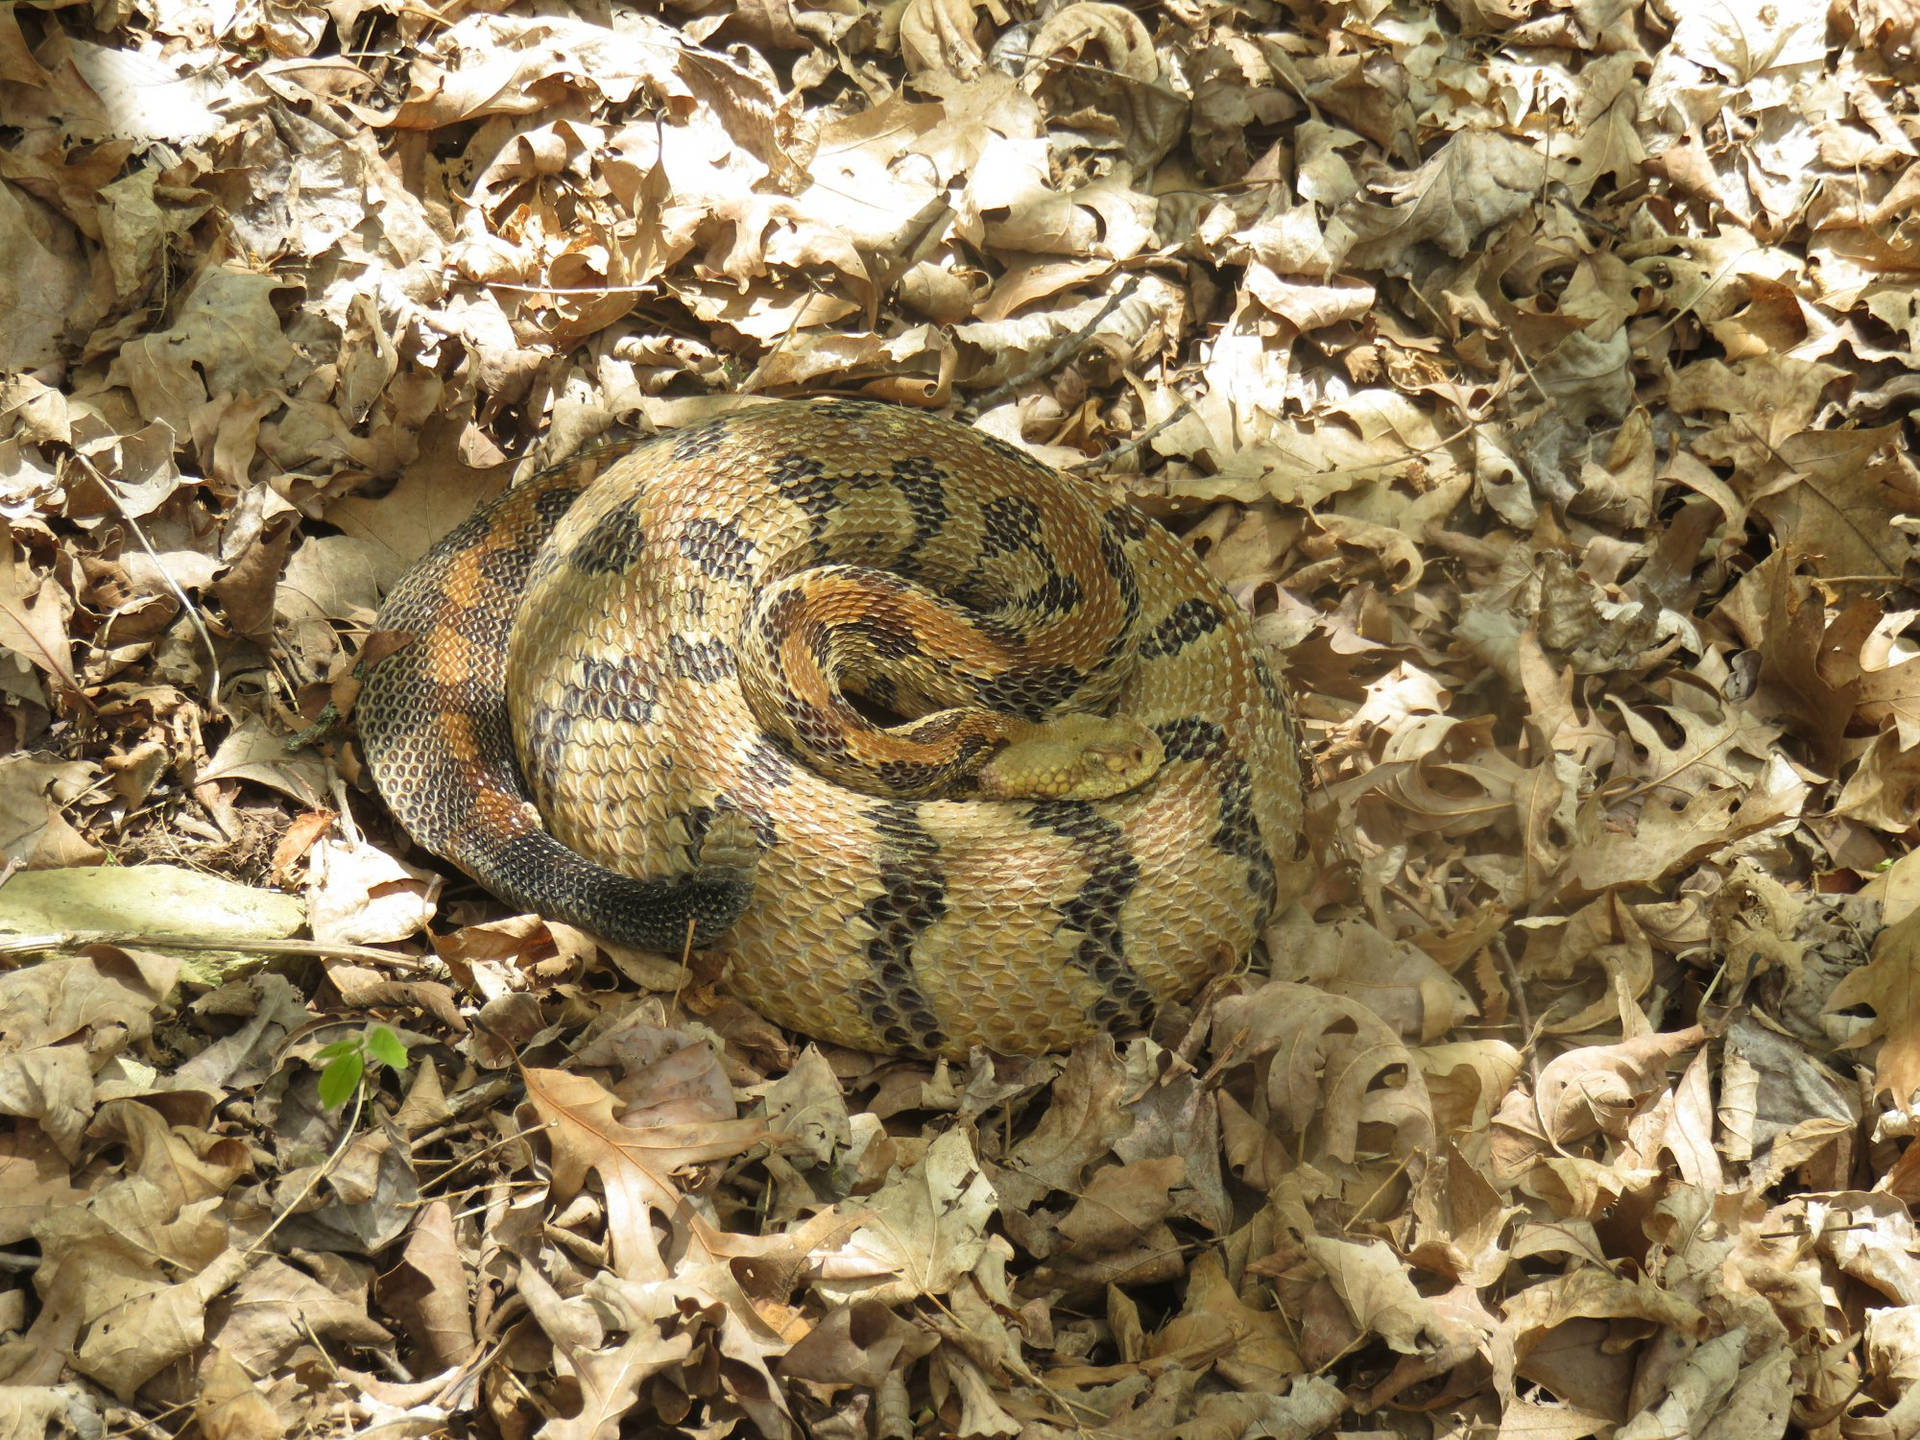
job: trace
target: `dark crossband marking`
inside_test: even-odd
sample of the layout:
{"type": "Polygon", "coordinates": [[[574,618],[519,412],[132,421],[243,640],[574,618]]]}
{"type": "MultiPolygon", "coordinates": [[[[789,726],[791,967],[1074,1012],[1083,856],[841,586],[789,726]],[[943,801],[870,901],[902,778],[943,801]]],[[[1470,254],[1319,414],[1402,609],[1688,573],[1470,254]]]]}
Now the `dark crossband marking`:
{"type": "Polygon", "coordinates": [[[792,784],[794,762],[772,738],[762,735],[754,740],[743,764],[742,775],[748,781],[769,789],[785,789],[792,784]]]}
{"type": "Polygon", "coordinates": [[[754,578],[757,564],[757,548],[754,542],[741,532],[736,522],[729,518],[693,517],[685,523],[678,540],[680,552],[704,573],[714,578],[744,584],[754,578]]]}
{"type": "Polygon", "coordinates": [[[668,636],[669,671],[673,676],[703,684],[709,684],[734,675],[737,667],[732,648],[718,638],[696,641],[678,635],[668,636]]]}
{"type": "Polygon", "coordinates": [[[1176,654],[1188,645],[1219,628],[1226,620],[1225,613],[1208,599],[1191,598],[1178,603],[1142,640],[1139,651],[1143,658],[1158,658],[1176,654]]]}
{"type": "Polygon", "coordinates": [[[545,489],[534,502],[534,512],[543,531],[550,532],[570,509],[583,492],[581,487],[554,485],[545,489]]]}
{"type": "Polygon", "coordinates": [[[534,708],[528,717],[520,749],[528,780],[537,794],[546,794],[565,783],[565,753],[570,742],[575,721],[574,713],[552,706],[543,704],[534,708]]]}
{"type": "Polygon", "coordinates": [[[820,760],[852,760],[853,753],[848,742],[846,728],[838,718],[825,709],[790,691],[782,695],[780,707],[798,748],[820,760]]]}
{"type": "Polygon", "coordinates": [[[1196,717],[1185,717],[1155,727],[1165,749],[1165,763],[1200,761],[1213,765],[1219,778],[1220,794],[1219,824],[1209,840],[1218,850],[1243,860],[1248,867],[1248,888],[1257,901],[1256,924],[1265,924],[1277,900],[1276,876],[1252,804],[1252,775],[1245,762],[1230,753],[1224,730],[1218,724],[1196,717]]]}
{"type": "Polygon", "coordinates": [[[983,531],[980,554],[985,557],[1022,551],[1038,554],[1050,564],[1052,558],[1047,555],[1042,544],[1042,517],[1038,505],[1023,496],[1006,495],[993,497],[979,508],[983,531]]]}
{"type": "Polygon", "coordinates": [[[613,661],[598,657],[588,657],[581,662],[577,706],[584,716],[639,725],[651,724],[655,717],[658,695],[656,687],[626,661],[613,661]]]}
{"type": "Polygon", "coordinates": [[[727,444],[728,428],[725,419],[718,419],[673,431],[669,442],[671,458],[677,464],[687,464],[717,454],[727,444]]]}
{"type": "Polygon", "coordinates": [[[933,1050],[944,1044],[946,1038],[928,998],[919,986],[911,953],[920,936],[945,916],[948,907],[945,880],[939,866],[937,844],[919,822],[915,804],[885,801],[865,813],[877,839],[879,892],[861,908],[858,918],[874,933],[865,950],[869,973],[853,987],[852,997],[864,1017],[889,1046],[933,1050]]]}
{"type": "Polygon", "coordinates": [[[1077,691],[1086,677],[1076,668],[1066,665],[1014,667],[975,686],[977,700],[982,706],[1033,721],[1040,721],[1077,691]]]}
{"type": "Polygon", "coordinates": [[[930,457],[902,458],[894,463],[892,481],[902,498],[915,525],[914,544],[923,542],[943,527],[950,514],[945,492],[946,475],[930,457]]]}
{"type": "Polygon", "coordinates": [[[1088,1009],[1098,1025],[1143,1027],[1150,1022],[1155,1006],[1152,992],[1136,973],[1126,955],[1123,910],[1140,880],[1140,870],[1123,830],[1085,801],[1046,801],[1033,804],[1028,813],[1033,823],[1072,842],[1078,862],[1089,873],[1079,892],[1059,908],[1065,928],[1082,935],[1071,962],[1093,979],[1103,993],[1088,1009]]]}
{"type": "Polygon", "coordinates": [[[1083,593],[1079,582],[1071,576],[1053,570],[1041,584],[1021,598],[1020,608],[1031,615],[1051,617],[1063,614],[1080,603],[1083,593]]]}
{"type": "Polygon", "coordinates": [[[639,515],[639,497],[632,497],[616,505],[594,522],[568,552],[568,561],[576,570],[589,575],[623,574],[632,569],[644,549],[645,537],[639,515]]]}

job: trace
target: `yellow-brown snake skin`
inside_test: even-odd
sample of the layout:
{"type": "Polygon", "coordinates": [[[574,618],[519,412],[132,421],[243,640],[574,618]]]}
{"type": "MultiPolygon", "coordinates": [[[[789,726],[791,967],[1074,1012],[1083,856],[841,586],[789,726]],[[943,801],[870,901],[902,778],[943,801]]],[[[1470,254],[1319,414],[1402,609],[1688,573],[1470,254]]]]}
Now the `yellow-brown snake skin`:
{"type": "Polygon", "coordinates": [[[977,431],[918,412],[866,402],[771,403],[631,445],[603,448],[515,487],[454,530],[395,586],[377,623],[407,641],[370,670],[357,709],[364,750],[379,791],[412,837],[512,904],[576,924],[617,942],[678,953],[688,940],[727,952],[729,988],[769,1017],[810,1035],[870,1050],[959,1055],[975,1044],[1018,1054],[1057,1049],[1098,1030],[1133,1028],[1248,953],[1271,914],[1302,888],[1300,768],[1287,703],[1245,615],[1182,541],[1125,506],[977,431]],[[1095,770],[1145,763],[1150,779],[1108,799],[1055,788],[1049,717],[1063,711],[1118,715],[1120,758],[1091,741],[1095,770]],[[1041,778],[1003,788],[995,770],[1026,771],[1005,741],[1036,736],[1041,778]]]}

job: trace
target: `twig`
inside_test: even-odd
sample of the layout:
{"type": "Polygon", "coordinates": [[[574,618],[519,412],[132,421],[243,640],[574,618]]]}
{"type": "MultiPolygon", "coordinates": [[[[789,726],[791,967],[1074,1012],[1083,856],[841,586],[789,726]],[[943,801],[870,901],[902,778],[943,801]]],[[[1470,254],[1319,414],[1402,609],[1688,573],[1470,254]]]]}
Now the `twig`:
{"type": "Polygon", "coordinates": [[[1075,473],[1095,469],[1108,469],[1142,448],[1156,436],[1176,423],[1192,411],[1192,402],[1183,400],[1169,415],[1119,446],[1066,467],[1070,471],[1075,473]]]}
{"type": "Polygon", "coordinates": [[[83,949],[100,944],[153,950],[234,951],[272,955],[313,956],[323,958],[363,959],[420,971],[427,968],[422,961],[369,946],[325,943],[314,940],[216,939],[104,930],[100,931],[61,931],[30,935],[0,936],[0,956],[83,949]]]}
{"type": "Polygon", "coordinates": [[[316,1167],[305,1183],[258,1236],[241,1253],[239,1259],[250,1263],[282,1223],[293,1215],[298,1207],[339,1163],[346,1149],[355,1139],[358,1120],[364,1105],[366,1086],[356,1086],[352,1111],[343,1124],[340,1139],[322,1163],[316,1167]]]}
{"type": "Polygon", "coordinates": [[[1128,284],[1111,296],[1096,314],[1080,329],[1064,338],[1025,370],[1011,377],[1000,385],[971,401],[968,408],[977,411],[988,408],[1005,399],[1020,387],[1059,368],[1068,352],[1085,341],[1109,315],[1130,297],[1137,288],[1138,282],[1130,279],[1128,284]]]}

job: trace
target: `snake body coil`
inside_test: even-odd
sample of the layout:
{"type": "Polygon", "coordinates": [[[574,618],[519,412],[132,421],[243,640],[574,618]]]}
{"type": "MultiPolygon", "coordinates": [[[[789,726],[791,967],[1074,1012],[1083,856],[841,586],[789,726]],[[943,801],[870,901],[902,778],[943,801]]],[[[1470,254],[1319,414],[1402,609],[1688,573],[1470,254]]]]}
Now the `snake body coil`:
{"type": "Polygon", "coordinates": [[[378,789],[411,835],[511,903],[581,925],[614,941],[677,952],[688,938],[729,951],[728,987],[765,1014],[806,1033],[865,1049],[958,1055],[975,1043],[1018,1054],[1058,1048],[1098,1029],[1136,1026],[1250,950],[1267,918],[1302,885],[1300,772],[1286,703],[1243,613],[1182,542],[1123,505],[969,428],[892,406],[835,401],[771,404],[555,467],[481,508],[401,578],[378,621],[407,640],[370,670],[358,706],[359,733],[378,789]],[[1098,799],[1055,779],[1049,745],[1110,769],[1133,789],[1098,799]],[[1112,711],[1121,739],[1054,740],[1051,716],[1112,711]]]}

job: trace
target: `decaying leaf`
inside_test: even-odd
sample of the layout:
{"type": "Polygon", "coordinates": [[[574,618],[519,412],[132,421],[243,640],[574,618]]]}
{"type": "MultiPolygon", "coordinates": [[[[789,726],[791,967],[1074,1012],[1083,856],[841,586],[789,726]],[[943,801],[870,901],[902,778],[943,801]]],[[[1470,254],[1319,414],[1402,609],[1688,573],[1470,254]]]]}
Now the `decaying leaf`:
{"type": "MultiPolygon", "coordinates": [[[[1913,1434],[1920,1302],[1916,811],[1920,809],[1920,484],[1913,415],[1920,350],[1913,3],[1157,5],[958,0],[606,7],[168,4],[0,8],[0,1103],[0,1432],[287,1434],[1217,1436],[1405,1430],[1743,1440],[1913,1434]],[[1242,962],[1135,1033],[1046,1058],[884,1059],[804,1043],[727,996],[727,950],[641,953],[494,902],[408,845],[369,790],[349,717],[364,670],[417,636],[376,628],[382,595],[501,485],[610,436],[678,429],[768,395],[853,394],[956,412],[1172,527],[1244,604],[1295,707],[1310,798],[1299,863],[1314,883],[1242,962]]],[[[1131,988],[1144,911],[1219,897],[1157,892],[1120,808],[1022,813],[1088,851],[1059,874],[1093,985],[1131,988]]],[[[997,590],[1027,540],[1019,515],[960,536],[935,484],[901,456],[904,513],[872,534],[875,552],[969,553],[996,638],[1087,597],[997,590]]],[[[1193,823],[1222,875],[1252,852],[1232,781],[1193,823]]],[[[925,877],[870,910],[936,918],[950,897],[925,877]]],[[[822,532],[863,511],[852,483],[804,500],[822,532]]],[[[869,956],[887,985],[903,974],[890,938],[869,956]]],[[[1154,721],[1206,749],[1177,704],[1154,721]]]]}

